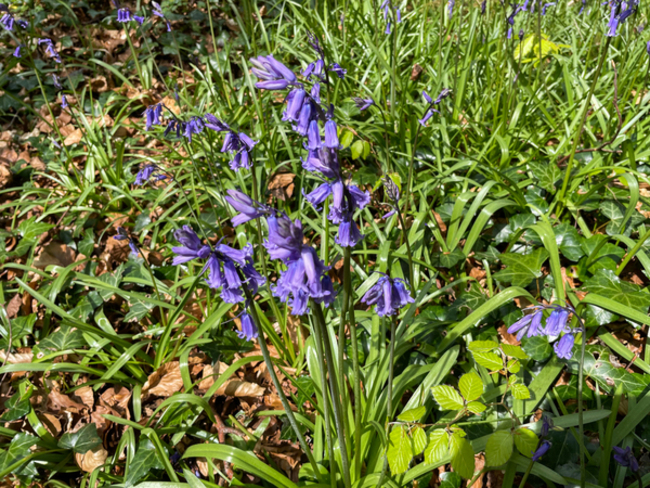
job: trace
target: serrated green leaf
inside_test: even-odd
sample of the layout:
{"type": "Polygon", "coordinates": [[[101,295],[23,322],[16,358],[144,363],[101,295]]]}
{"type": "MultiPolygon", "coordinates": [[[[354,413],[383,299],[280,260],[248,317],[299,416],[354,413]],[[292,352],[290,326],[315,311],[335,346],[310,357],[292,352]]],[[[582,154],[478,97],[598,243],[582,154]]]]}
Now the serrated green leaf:
{"type": "Polygon", "coordinates": [[[500,271],[494,275],[494,279],[503,282],[510,283],[514,286],[527,287],[533,279],[542,277],[541,267],[549,256],[548,251],[543,248],[538,248],[531,253],[526,255],[511,253],[505,253],[501,255],[501,260],[503,264],[507,266],[505,270],[500,271]]]}
{"type": "Polygon", "coordinates": [[[71,449],[76,453],[83,454],[101,445],[102,441],[97,432],[96,426],[93,422],[76,431],[76,432],[64,434],[58,442],[58,446],[63,449],[71,449]]]}
{"type": "Polygon", "coordinates": [[[393,475],[401,474],[407,471],[411,460],[413,456],[412,443],[405,426],[397,426],[390,432],[389,443],[387,451],[387,457],[390,468],[393,475]]]}
{"type": "Polygon", "coordinates": [[[402,412],[397,418],[401,421],[406,422],[415,422],[419,421],[422,416],[426,413],[426,406],[421,406],[419,407],[402,412]]]}
{"type": "Polygon", "coordinates": [[[473,357],[478,364],[492,371],[499,371],[503,369],[503,362],[502,358],[498,355],[494,353],[490,352],[472,352],[473,357]]]}
{"type": "Polygon", "coordinates": [[[531,459],[533,453],[536,449],[539,441],[537,435],[531,430],[525,427],[521,427],[516,430],[514,434],[514,441],[518,451],[523,455],[531,459]]]}
{"type": "Polygon", "coordinates": [[[428,444],[428,440],[425,432],[423,428],[418,427],[414,427],[411,432],[413,454],[417,455],[423,452],[426,448],[428,444]]]}
{"type": "Polygon", "coordinates": [[[364,140],[363,143],[363,149],[362,158],[365,159],[369,156],[371,151],[371,147],[369,142],[364,140]]]}
{"type": "Polygon", "coordinates": [[[528,359],[528,356],[523,350],[520,346],[516,346],[503,343],[501,346],[502,351],[504,352],[506,356],[519,359],[528,359]]]}
{"type": "Polygon", "coordinates": [[[434,399],[440,406],[444,410],[461,410],[464,406],[464,402],[463,398],[456,389],[448,385],[440,385],[432,387],[432,392],[434,399]]]}
{"type": "Polygon", "coordinates": [[[436,429],[429,434],[429,442],[424,454],[425,458],[425,463],[432,464],[440,461],[446,456],[449,450],[449,435],[445,429],[436,429]]]}
{"type": "Polygon", "coordinates": [[[519,372],[521,368],[521,365],[519,361],[515,359],[512,359],[507,362],[507,369],[510,373],[515,374],[519,372]]]}
{"type": "Polygon", "coordinates": [[[474,341],[469,344],[468,349],[473,352],[489,352],[499,347],[499,344],[494,341],[488,340],[486,341],[474,341]]]}
{"type": "Polygon", "coordinates": [[[128,471],[125,480],[125,487],[129,487],[132,486],[149,473],[153,469],[163,469],[164,467],[158,458],[157,452],[152,442],[147,437],[141,437],[136,453],[128,467],[128,471]]]}
{"type": "Polygon", "coordinates": [[[467,404],[467,409],[471,412],[477,414],[481,413],[486,410],[486,406],[482,403],[477,401],[472,401],[467,404]]]}
{"type": "Polygon", "coordinates": [[[449,447],[451,458],[451,464],[453,469],[462,477],[469,480],[473,475],[475,466],[474,456],[474,452],[470,443],[461,435],[457,431],[450,437],[449,447]]]}
{"type": "Polygon", "coordinates": [[[521,400],[525,400],[530,398],[530,392],[528,388],[523,384],[517,383],[510,386],[512,394],[516,399],[521,400]]]}
{"type": "Polygon", "coordinates": [[[459,381],[459,389],[463,397],[468,401],[472,401],[478,399],[483,393],[484,386],[482,381],[479,375],[474,372],[470,372],[462,376],[459,381]]]}
{"type": "Polygon", "coordinates": [[[351,145],[354,139],[354,135],[351,131],[347,130],[345,130],[340,138],[340,142],[342,149],[346,149],[347,148],[351,145]]]}
{"type": "Polygon", "coordinates": [[[489,466],[499,466],[505,464],[511,457],[513,450],[513,436],[509,430],[500,430],[491,435],[487,442],[485,450],[486,460],[486,464],[489,466]]]}

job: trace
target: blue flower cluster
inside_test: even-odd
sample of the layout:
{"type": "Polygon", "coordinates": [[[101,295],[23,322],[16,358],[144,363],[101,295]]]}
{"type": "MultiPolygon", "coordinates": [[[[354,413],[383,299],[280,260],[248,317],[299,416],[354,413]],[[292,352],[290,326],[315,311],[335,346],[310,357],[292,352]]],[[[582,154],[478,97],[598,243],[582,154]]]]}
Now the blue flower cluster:
{"type": "MultiPolygon", "coordinates": [[[[119,4],[118,0],[112,0],[113,5],[117,10],[117,14],[116,18],[117,22],[125,24],[134,21],[141,25],[143,25],[146,19],[144,16],[134,14],[128,7],[124,7],[119,4]]],[[[162,11],[160,4],[152,0],[151,4],[152,8],[151,13],[155,16],[164,20],[166,24],[167,32],[171,32],[171,26],[169,22],[162,11]]]]}
{"type": "Polygon", "coordinates": [[[392,9],[394,13],[396,23],[401,23],[401,9],[393,7],[391,0],[384,0],[380,6],[380,8],[383,12],[384,19],[387,23],[386,25],[385,34],[387,35],[391,34],[392,15],[390,20],[388,18],[392,9]]]}
{"type": "Polygon", "coordinates": [[[610,12],[610,16],[608,24],[608,31],[606,35],[609,37],[616,37],[618,26],[622,24],[626,19],[636,12],[638,4],[638,0],[609,0],[610,12]]]}
{"type": "Polygon", "coordinates": [[[315,250],[309,245],[304,243],[304,236],[301,223],[298,219],[294,222],[288,217],[267,206],[255,201],[243,193],[236,190],[229,190],[226,199],[239,214],[232,219],[233,225],[237,226],[259,217],[265,217],[268,225],[268,238],[264,243],[271,259],[282,261],[286,266],[272,289],[273,294],[284,302],[289,302],[294,315],[302,315],[308,311],[308,302],[309,298],[328,307],[333,302],[335,295],[331,280],[327,274],[328,268],[318,257],[315,250]]]}
{"type": "MultiPolygon", "coordinates": [[[[328,217],[332,223],[339,225],[336,242],[343,247],[354,247],[363,237],[353,219],[355,211],[364,208],[370,201],[370,194],[345,180],[340,169],[338,156],[339,144],[337,124],[333,118],[334,108],[331,104],[328,108],[321,107],[320,90],[320,82],[327,82],[327,78],[324,74],[324,53],[317,38],[310,34],[308,41],[318,56],[303,72],[308,81],[313,82],[311,90],[307,91],[302,83],[298,82],[295,74],[283,64],[275,59],[272,55],[251,59],[253,73],[261,79],[256,85],[259,89],[278,90],[292,87],[286,98],[287,105],[282,120],[291,122],[294,131],[308,139],[304,145],[307,152],[307,159],[301,159],[303,168],[311,173],[317,173],[323,183],[304,197],[316,208],[332,196],[328,217]],[[321,122],[323,126],[323,133],[321,136],[321,122]]],[[[345,71],[335,62],[329,69],[340,77],[345,77],[345,71]]]]}
{"type": "Polygon", "coordinates": [[[575,313],[572,309],[558,306],[537,305],[529,308],[535,311],[534,313],[526,315],[508,328],[508,333],[512,334],[517,333],[517,340],[521,340],[524,336],[529,337],[545,335],[552,341],[556,341],[554,345],[554,351],[559,358],[570,360],[573,354],[572,350],[575,342],[575,338],[574,334],[581,331],[581,329],[573,329],[568,324],[568,320],[571,313],[575,313]],[[546,320],[545,326],[542,326],[543,314],[544,310],[552,310],[549,316],[546,320]],[[563,332],[565,334],[560,337],[563,332]]]}
{"type": "Polygon", "coordinates": [[[414,301],[409,292],[405,280],[397,278],[391,278],[387,275],[383,275],[368,291],[361,300],[364,304],[371,305],[375,305],[375,310],[379,317],[396,315],[401,308],[414,301]]]}
{"type": "Polygon", "coordinates": [[[426,127],[426,123],[433,115],[433,113],[441,113],[433,107],[440,104],[442,100],[448,97],[451,93],[451,89],[444,88],[435,100],[430,97],[426,91],[423,91],[422,94],[428,105],[423,118],[418,120],[421,126],[426,127]]]}

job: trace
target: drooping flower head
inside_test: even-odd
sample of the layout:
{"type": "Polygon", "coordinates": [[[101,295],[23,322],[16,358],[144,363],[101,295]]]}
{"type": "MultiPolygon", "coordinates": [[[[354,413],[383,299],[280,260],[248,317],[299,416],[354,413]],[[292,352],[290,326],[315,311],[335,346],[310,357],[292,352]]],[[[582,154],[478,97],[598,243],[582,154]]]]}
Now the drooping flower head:
{"type": "Polygon", "coordinates": [[[203,130],[205,126],[202,117],[196,116],[192,116],[184,125],[184,135],[188,140],[188,142],[192,143],[192,136],[195,134],[200,134],[203,130]]]}
{"type": "Polygon", "coordinates": [[[231,190],[233,189],[227,191],[228,195],[225,199],[239,214],[232,218],[232,224],[236,227],[244,223],[262,216],[269,215],[274,212],[271,208],[252,199],[247,195],[237,190],[231,190]]]}
{"type": "Polygon", "coordinates": [[[236,333],[240,339],[246,339],[247,341],[251,341],[257,338],[259,334],[254,322],[248,312],[244,311],[240,316],[241,330],[236,333]]]}
{"type": "Polygon", "coordinates": [[[262,81],[257,82],[255,86],[260,89],[273,90],[280,90],[285,89],[290,86],[296,84],[297,80],[296,75],[282,63],[274,58],[272,54],[267,56],[259,56],[256,58],[251,58],[250,61],[253,66],[252,73],[262,81]]]}
{"type": "Polygon", "coordinates": [[[150,180],[159,181],[167,178],[167,176],[163,173],[160,172],[160,168],[156,165],[151,163],[148,163],[141,166],[141,168],[136,175],[135,185],[141,186],[150,180]]]}
{"type": "Polygon", "coordinates": [[[575,339],[574,335],[572,333],[568,333],[563,335],[559,341],[554,344],[554,351],[558,358],[569,360],[572,356],[572,350],[574,345],[575,339]]]}
{"type": "Polygon", "coordinates": [[[629,17],[636,12],[638,1],[632,0],[610,0],[610,16],[608,24],[608,31],[606,36],[611,37],[616,37],[618,26],[622,24],[629,17]]]}
{"type": "Polygon", "coordinates": [[[0,25],[2,25],[6,30],[13,31],[15,20],[13,16],[9,13],[5,13],[0,19],[0,25]]]}
{"type": "Polygon", "coordinates": [[[347,70],[343,69],[338,63],[333,63],[328,70],[334,72],[340,79],[344,79],[345,75],[347,74],[347,70]]]}
{"type": "Polygon", "coordinates": [[[167,32],[171,32],[171,27],[169,22],[162,11],[161,7],[159,3],[155,1],[151,2],[152,7],[152,11],[153,15],[157,16],[163,19],[166,23],[167,32]]]}
{"type": "Polygon", "coordinates": [[[520,341],[524,336],[531,337],[539,335],[544,331],[541,326],[541,322],[543,317],[543,309],[539,308],[534,313],[526,315],[517,321],[508,328],[507,332],[511,334],[517,333],[517,340],[520,341]]]}
{"type": "Polygon", "coordinates": [[[387,275],[383,275],[368,291],[361,300],[364,304],[371,305],[375,305],[375,311],[380,316],[390,316],[398,314],[401,308],[414,301],[409,292],[405,280],[397,278],[392,279],[387,275]]]}
{"type": "Polygon", "coordinates": [[[624,449],[614,445],[613,449],[614,453],[613,458],[620,466],[624,467],[628,467],[631,471],[635,473],[639,470],[639,466],[638,462],[629,446],[624,449]]]}
{"type": "Polygon", "coordinates": [[[434,113],[441,113],[433,107],[440,104],[443,99],[447,98],[451,94],[451,90],[447,88],[443,88],[443,89],[435,100],[430,97],[426,91],[423,91],[422,94],[425,100],[428,104],[425,114],[423,118],[418,121],[424,127],[426,127],[426,122],[432,117],[434,113]]]}
{"type": "Polygon", "coordinates": [[[119,8],[117,12],[117,22],[124,23],[130,22],[132,19],[131,13],[129,9],[127,8],[119,8]]]}
{"type": "Polygon", "coordinates": [[[131,251],[132,255],[137,257],[139,254],[139,249],[137,243],[123,227],[120,226],[117,228],[118,232],[113,238],[118,241],[127,240],[131,251]]]}
{"type": "Polygon", "coordinates": [[[160,118],[162,114],[162,103],[158,103],[156,104],[148,106],[143,114],[146,118],[146,130],[148,131],[155,125],[161,125],[161,121],[160,118]]]}
{"type": "Polygon", "coordinates": [[[57,64],[62,62],[61,58],[59,54],[54,47],[52,40],[48,38],[43,38],[38,40],[38,45],[45,45],[45,51],[57,64]]]}
{"type": "Polygon", "coordinates": [[[264,244],[268,251],[271,259],[280,259],[288,268],[281,273],[276,285],[272,289],[273,294],[284,302],[289,302],[294,315],[301,315],[307,312],[309,298],[328,307],[333,301],[335,296],[331,280],[326,273],[328,269],[318,257],[315,250],[310,246],[304,243],[304,236],[301,222],[297,219],[294,223],[286,216],[282,215],[278,216],[272,215],[267,218],[269,232],[268,239],[264,244]]]}
{"type": "Polygon", "coordinates": [[[230,168],[235,171],[237,171],[242,168],[250,169],[251,165],[250,153],[258,142],[251,139],[249,136],[242,132],[237,133],[233,131],[229,131],[226,135],[221,151],[223,153],[228,152],[234,155],[234,156],[230,163],[230,168]]]}
{"type": "Polygon", "coordinates": [[[363,111],[375,104],[374,100],[370,98],[371,99],[363,99],[359,97],[352,97],[352,99],[356,106],[361,111],[363,111]]]}
{"type": "Polygon", "coordinates": [[[535,462],[539,460],[543,455],[547,453],[550,448],[551,448],[552,444],[549,440],[544,440],[536,451],[532,452],[532,461],[535,462]]]}
{"type": "Polygon", "coordinates": [[[13,56],[16,58],[20,58],[22,57],[21,50],[23,46],[21,43],[20,45],[18,45],[14,51],[13,56]]]}

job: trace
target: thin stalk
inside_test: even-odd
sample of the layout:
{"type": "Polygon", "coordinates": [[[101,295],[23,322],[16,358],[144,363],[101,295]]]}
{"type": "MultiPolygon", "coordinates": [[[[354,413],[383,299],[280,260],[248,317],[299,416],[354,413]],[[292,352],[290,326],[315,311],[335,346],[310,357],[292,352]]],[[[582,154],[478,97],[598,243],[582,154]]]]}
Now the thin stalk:
{"type": "Polygon", "coordinates": [[[318,356],[321,370],[323,405],[324,418],[326,438],[330,463],[330,479],[332,488],[335,488],[336,482],[336,462],[334,454],[334,446],[331,431],[329,393],[329,390],[327,385],[326,368],[322,346],[323,342],[320,329],[317,325],[313,325],[313,329],[317,356],[318,356]]]}
{"type": "Polygon", "coordinates": [[[320,328],[323,341],[332,398],[335,420],[337,426],[340,448],[343,474],[346,488],[351,488],[351,481],[346,436],[346,432],[344,428],[342,408],[340,404],[340,395],[337,378],[335,374],[332,351],[323,313],[320,304],[312,302],[312,309],[314,313],[316,325],[320,328]]]}
{"type": "MultiPolygon", "coordinates": [[[[395,321],[392,317],[390,318],[391,324],[391,331],[389,351],[389,370],[388,387],[387,408],[385,425],[386,437],[390,443],[389,431],[390,427],[390,421],[392,413],[392,389],[394,370],[394,347],[395,325],[395,321]]],[[[388,466],[388,459],[386,455],[377,488],[382,488],[388,466]]],[[[386,448],[388,451],[388,446],[386,448]]]]}
{"type": "Polygon", "coordinates": [[[577,147],[580,141],[584,125],[586,121],[589,106],[599,78],[608,50],[612,38],[608,36],[602,53],[591,85],[586,99],[584,103],[580,118],[580,122],[578,126],[572,147],[569,160],[565,171],[565,175],[561,189],[558,198],[558,202],[562,202],[566,192],[572,169],[577,147]]]}
{"type": "Polygon", "coordinates": [[[142,84],[146,89],[150,88],[147,83],[145,83],[141,67],[139,63],[138,56],[134,46],[133,45],[127,25],[125,23],[124,27],[125,35],[127,39],[136,68],[138,72],[139,77],[142,84]]]}
{"type": "Polygon", "coordinates": [[[400,209],[397,206],[397,212],[401,227],[402,227],[402,237],[406,245],[407,250],[407,254],[409,262],[409,268],[410,288],[413,295],[415,295],[415,291],[414,268],[412,254],[409,241],[407,236],[407,232],[404,220],[400,209]]]}
{"type": "Polygon", "coordinates": [[[585,358],[587,334],[585,322],[575,313],[576,318],[581,323],[582,331],[580,357],[578,376],[578,400],[578,411],[580,446],[580,467],[581,471],[580,488],[586,488],[586,461],[585,463],[586,448],[584,444],[584,429],[583,406],[583,394],[584,372],[584,362],[585,358]]]}
{"type": "Polygon", "coordinates": [[[249,303],[251,304],[249,308],[253,320],[259,332],[259,336],[258,343],[271,378],[291,426],[303,451],[307,456],[314,472],[317,477],[322,481],[321,474],[312,452],[305,440],[305,436],[301,431],[277,376],[269,352],[256,308],[253,301],[253,297],[246,283],[242,272],[238,269],[242,283],[242,287],[249,303]]]}

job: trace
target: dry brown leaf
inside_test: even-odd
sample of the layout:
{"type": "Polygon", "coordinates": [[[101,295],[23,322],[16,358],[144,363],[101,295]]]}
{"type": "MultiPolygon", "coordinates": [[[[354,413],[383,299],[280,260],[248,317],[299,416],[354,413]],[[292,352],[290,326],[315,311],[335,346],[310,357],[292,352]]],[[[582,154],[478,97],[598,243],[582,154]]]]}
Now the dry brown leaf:
{"type": "Polygon", "coordinates": [[[205,479],[209,476],[208,465],[206,458],[200,457],[201,458],[196,458],[196,463],[199,470],[201,474],[205,479]]]}
{"type": "Polygon", "coordinates": [[[37,157],[32,157],[29,163],[35,170],[40,171],[45,171],[47,167],[46,166],[42,161],[41,159],[37,157]]]}
{"type": "Polygon", "coordinates": [[[54,415],[45,411],[44,413],[38,414],[37,415],[38,418],[48,431],[53,437],[58,438],[62,431],[62,427],[61,423],[58,418],[54,415]]]}
{"type": "Polygon", "coordinates": [[[154,395],[164,397],[168,397],[181,389],[183,384],[178,360],[163,365],[155,372],[151,374],[142,389],[143,394],[154,395]]]}
{"type": "Polygon", "coordinates": [[[176,115],[180,115],[181,109],[176,102],[176,101],[173,97],[167,96],[162,99],[162,102],[165,106],[167,108],[176,115]]]}
{"type": "Polygon", "coordinates": [[[6,308],[9,318],[15,318],[20,310],[22,306],[22,296],[20,293],[16,293],[8,303],[6,308]]]}
{"type": "Polygon", "coordinates": [[[206,390],[210,388],[214,383],[219,376],[224,373],[229,366],[222,362],[218,362],[213,365],[204,365],[202,373],[202,381],[198,384],[198,388],[202,390],[206,390]]]}
{"type": "Polygon", "coordinates": [[[74,392],[71,396],[75,401],[79,401],[83,404],[90,410],[92,410],[94,403],[94,393],[91,387],[85,386],[74,391],[74,392]]]}
{"type": "Polygon", "coordinates": [[[34,266],[40,269],[44,269],[48,266],[52,265],[62,267],[66,267],[75,262],[75,251],[64,243],[58,242],[52,242],[43,248],[41,252],[34,261],[34,266]]]}
{"type": "Polygon", "coordinates": [[[8,364],[27,363],[31,363],[33,360],[33,356],[34,356],[33,352],[15,353],[11,353],[7,356],[6,350],[0,350],[0,361],[4,362],[5,360],[8,364]]]}
{"type": "Polygon", "coordinates": [[[64,144],[66,146],[68,146],[73,145],[78,143],[82,140],[83,134],[81,130],[79,129],[75,129],[75,130],[65,137],[64,144]]]}
{"type": "Polygon", "coordinates": [[[99,446],[99,447],[87,452],[84,454],[75,453],[75,459],[79,467],[84,471],[88,473],[92,473],[95,469],[103,465],[106,460],[108,456],[108,453],[103,447],[99,446]]]}
{"type": "Polygon", "coordinates": [[[416,81],[419,77],[423,71],[423,69],[420,65],[416,63],[413,67],[412,70],[411,75],[410,77],[411,81],[416,81]]]}
{"type": "Polygon", "coordinates": [[[294,188],[293,180],[295,179],[295,175],[291,173],[279,173],[272,176],[269,181],[268,188],[272,196],[284,201],[292,196],[294,188]]]}
{"type": "Polygon", "coordinates": [[[5,187],[11,183],[13,179],[13,176],[11,172],[7,166],[3,164],[0,164],[0,189],[5,187]]]}
{"type": "Polygon", "coordinates": [[[125,416],[127,420],[130,419],[130,413],[128,407],[129,402],[132,394],[130,390],[122,386],[110,387],[100,395],[99,402],[100,404],[117,410],[121,416],[125,416]]]}
{"type": "Polygon", "coordinates": [[[89,83],[91,88],[93,92],[101,93],[105,92],[109,90],[109,86],[107,81],[105,77],[101,75],[91,79],[89,83]]]}
{"type": "Polygon", "coordinates": [[[50,412],[61,413],[67,412],[74,413],[80,413],[88,409],[86,405],[76,402],[69,397],[55,390],[53,390],[48,394],[47,407],[50,412]]]}
{"type": "Polygon", "coordinates": [[[223,385],[217,390],[216,394],[237,397],[258,397],[263,396],[266,390],[265,388],[257,384],[239,380],[230,380],[223,385]]]}

